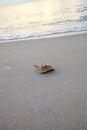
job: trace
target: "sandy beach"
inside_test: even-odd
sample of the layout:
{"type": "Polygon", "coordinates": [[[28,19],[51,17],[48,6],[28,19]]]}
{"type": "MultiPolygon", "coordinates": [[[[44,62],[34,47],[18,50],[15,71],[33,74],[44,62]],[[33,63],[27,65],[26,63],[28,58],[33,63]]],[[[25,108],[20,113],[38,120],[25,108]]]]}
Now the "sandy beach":
{"type": "Polygon", "coordinates": [[[39,39],[24,40],[4,42],[0,42],[0,130],[87,130],[87,32],[83,33],[79,33],[70,35],[55,37],[51,37],[39,39]],[[53,72],[45,74],[37,74],[34,67],[34,64],[38,65],[41,64],[50,64],[56,69],[53,72]]]}

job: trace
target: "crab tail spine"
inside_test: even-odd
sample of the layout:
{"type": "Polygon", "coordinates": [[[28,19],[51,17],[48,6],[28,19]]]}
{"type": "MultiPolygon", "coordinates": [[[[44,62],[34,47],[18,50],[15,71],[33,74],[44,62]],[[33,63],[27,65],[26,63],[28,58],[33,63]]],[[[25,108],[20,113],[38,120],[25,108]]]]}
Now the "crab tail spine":
{"type": "Polygon", "coordinates": [[[33,66],[37,68],[39,66],[35,65],[33,66]]]}

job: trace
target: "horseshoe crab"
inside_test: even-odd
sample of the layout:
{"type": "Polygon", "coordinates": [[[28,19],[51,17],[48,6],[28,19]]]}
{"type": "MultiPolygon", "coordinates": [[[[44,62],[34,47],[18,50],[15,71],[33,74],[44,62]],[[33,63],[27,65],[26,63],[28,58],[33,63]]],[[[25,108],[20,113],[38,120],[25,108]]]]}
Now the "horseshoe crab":
{"type": "Polygon", "coordinates": [[[47,65],[38,65],[40,66],[34,65],[36,68],[37,73],[41,74],[51,72],[49,71],[54,71],[54,69],[51,65],[45,64],[47,65]]]}

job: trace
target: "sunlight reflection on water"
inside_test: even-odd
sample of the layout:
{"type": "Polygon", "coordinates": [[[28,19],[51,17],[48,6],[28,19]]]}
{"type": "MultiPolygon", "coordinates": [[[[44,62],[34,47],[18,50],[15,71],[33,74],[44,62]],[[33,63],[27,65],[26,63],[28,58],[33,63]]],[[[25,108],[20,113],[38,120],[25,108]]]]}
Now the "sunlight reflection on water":
{"type": "Polygon", "coordinates": [[[0,8],[0,39],[9,39],[14,38],[14,39],[18,38],[35,36],[46,35],[56,33],[68,32],[84,30],[87,29],[87,18],[86,20],[87,14],[87,2],[84,0],[82,2],[79,0],[68,0],[70,1],[62,0],[39,0],[36,2],[30,2],[23,4],[13,6],[3,7],[0,8]]]}

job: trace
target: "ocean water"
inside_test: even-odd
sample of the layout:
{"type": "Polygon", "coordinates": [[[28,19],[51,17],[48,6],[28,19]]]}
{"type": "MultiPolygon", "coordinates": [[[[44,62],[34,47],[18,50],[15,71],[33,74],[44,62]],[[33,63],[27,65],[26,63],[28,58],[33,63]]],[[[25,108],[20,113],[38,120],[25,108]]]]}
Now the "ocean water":
{"type": "MultiPolygon", "coordinates": [[[[74,32],[83,31],[87,31],[87,0],[32,0],[19,0],[19,3],[10,3],[8,2],[5,4],[2,2],[0,6],[0,41],[5,40],[13,40],[25,38],[42,37],[40,36],[54,35],[64,33],[74,32]]],[[[10,0],[6,0],[8,1],[10,0]]]]}

